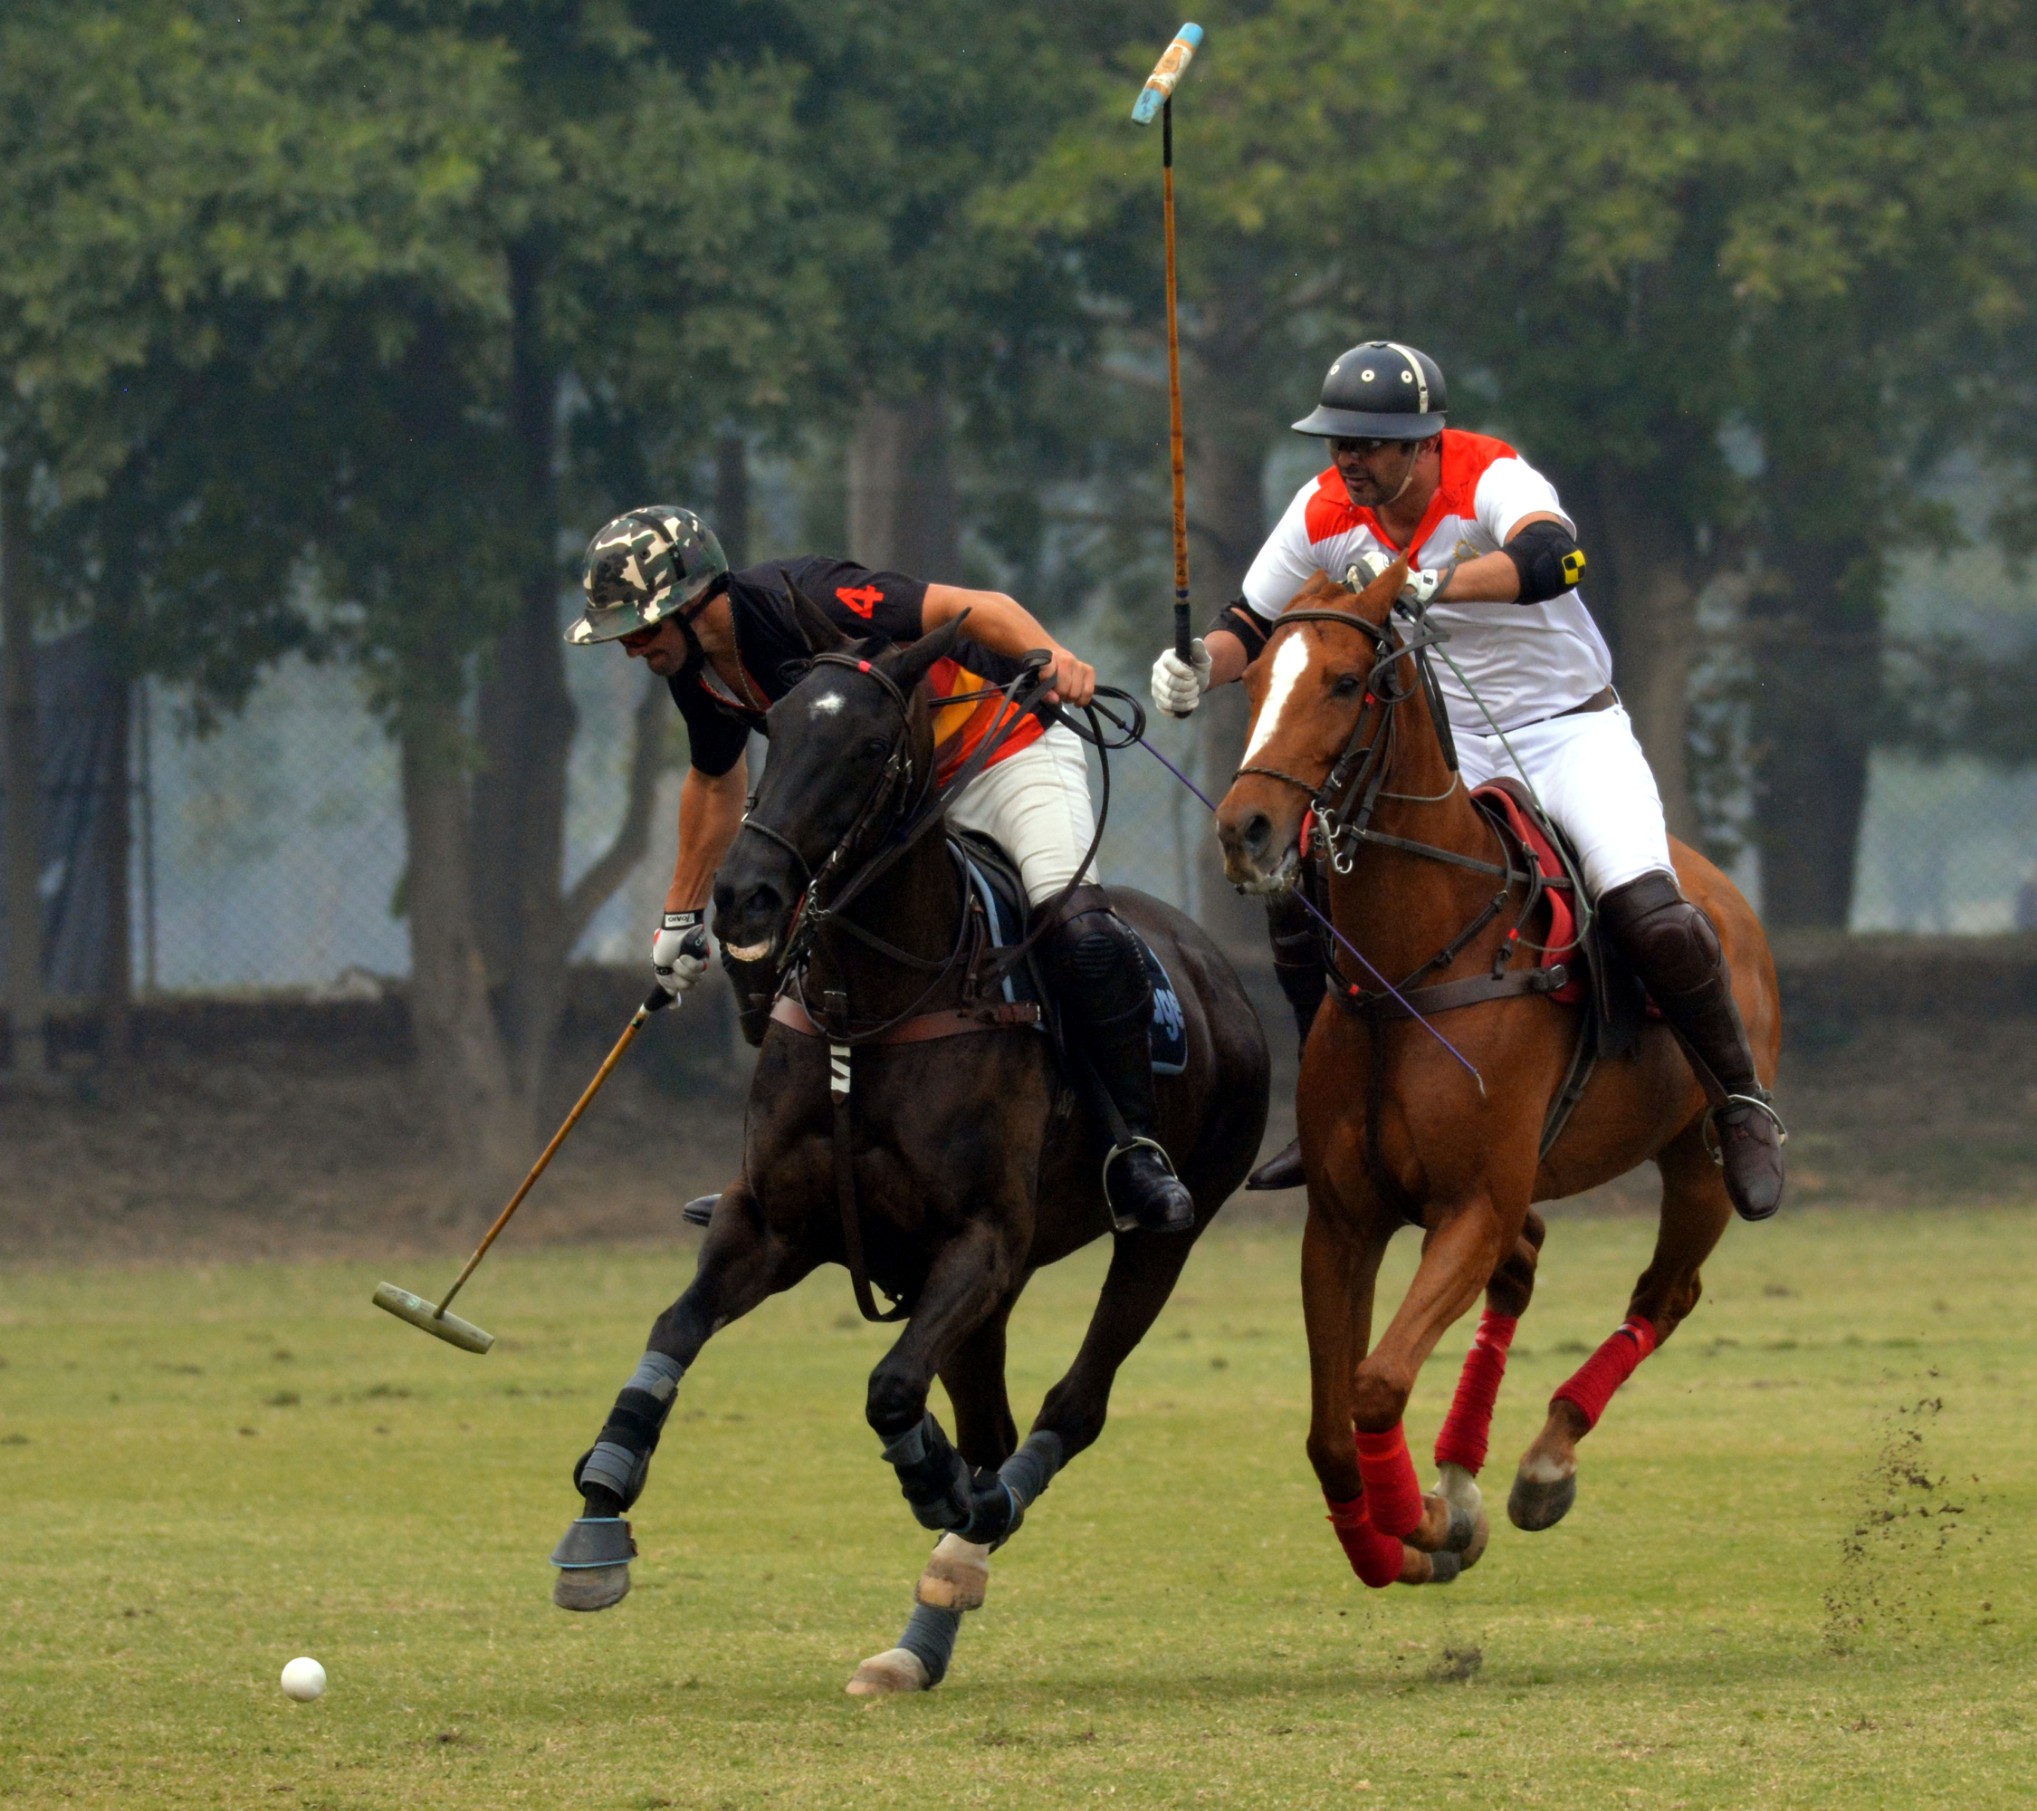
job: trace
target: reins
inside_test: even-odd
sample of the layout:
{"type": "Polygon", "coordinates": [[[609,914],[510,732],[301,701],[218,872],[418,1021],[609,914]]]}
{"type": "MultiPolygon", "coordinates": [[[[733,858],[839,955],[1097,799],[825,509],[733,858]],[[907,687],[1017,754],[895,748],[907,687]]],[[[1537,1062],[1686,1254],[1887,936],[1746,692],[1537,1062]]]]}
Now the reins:
{"type": "MultiPolygon", "coordinates": [[[[943,696],[936,709],[999,699],[997,720],[944,789],[937,785],[937,762],[929,759],[908,802],[898,804],[916,769],[911,698],[890,675],[864,657],[829,650],[811,662],[849,667],[876,680],[899,712],[899,731],[879,778],[849,828],[815,869],[788,836],[749,812],[739,830],[757,833],[791,855],[805,881],[779,966],[784,977],[771,1017],[799,1034],[827,1040],[833,1157],[845,1259],[859,1311],[869,1322],[897,1321],[911,1312],[911,1300],[901,1297],[880,1311],[872,1294],[854,1185],[851,1098],[854,1048],[1037,1025],[1040,1015],[1009,1006],[922,1010],[959,970],[971,994],[1013,972],[1053,921],[1051,909],[1082,883],[1101,844],[1110,804],[1109,753],[1142,736],[1145,718],[1138,701],[1112,687],[1098,690],[1130,706],[1132,733],[1111,741],[1098,722],[1097,706],[1084,706],[1086,730],[1058,706],[1051,715],[1100,751],[1103,795],[1094,835],[1065,888],[1033,912],[1034,924],[1019,941],[982,961],[982,933],[966,889],[954,944],[943,958],[924,958],[899,948],[847,915],[847,909],[945,819],[949,807],[989,766],[1049,690],[1045,652],[1030,654],[1008,685],[943,696]],[[858,1027],[851,1015],[846,988],[826,990],[824,1009],[816,1013],[806,994],[806,967],[820,935],[832,927],[889,961],[931,975],[909,1006],[888,1018],[858,1027]],[[850,860],[875,835],[883,844],[854,868],[850,860]]],[[[1106,709],[1102,714],[1121,731],[1126,725],[1106,709]]]]}

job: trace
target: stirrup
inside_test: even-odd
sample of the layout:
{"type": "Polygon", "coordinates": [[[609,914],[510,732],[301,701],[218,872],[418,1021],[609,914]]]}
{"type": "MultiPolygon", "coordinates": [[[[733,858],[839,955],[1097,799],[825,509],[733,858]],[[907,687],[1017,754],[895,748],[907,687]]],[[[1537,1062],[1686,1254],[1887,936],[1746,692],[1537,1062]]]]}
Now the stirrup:
{"type": "Polygon", "coordinates": [[[1125,1142],[1112,1148],[1103,1161],[1101,1173],[1101,1187],[1114,1232],[1122,1233],[1145,1229],[1135,1215],[1121,1213],[1112,1195],[1109,1178],[1112,1165],[1122,1157],[1142,1148],[1152,1151],[1169,1176],[1178,1181],[1178,1175],[1165,1148],[1153,1138],[1133,1135],[1125,1142]]]}
{"type": "Polygon", "coordinates": [[[1778,1147],[1786,1145],[1789,1134],[1779,1114],[1772,1105],[1772,1099],[1765,1092],[1757,1095],[1728,1094],[1722,1104],[1708,1112],[1703,1123],[1701,1137],[1705,1150],[1717,1167],[1724,1168],[1723,1148],[1716,1137],[1715,1122],[1720,1114],[1734,1107],[1751,1107],[1763,1114],[1771,1123],[1777,1133],[1778,1147]]]}

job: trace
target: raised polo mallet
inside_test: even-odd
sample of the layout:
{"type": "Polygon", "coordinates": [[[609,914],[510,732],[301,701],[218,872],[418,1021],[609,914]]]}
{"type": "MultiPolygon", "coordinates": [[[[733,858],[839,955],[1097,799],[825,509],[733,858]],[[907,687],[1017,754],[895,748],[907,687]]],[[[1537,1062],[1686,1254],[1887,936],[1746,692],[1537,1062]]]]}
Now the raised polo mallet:
{"type": "Polygon", "coordinates": [[[677,997],[656,986],[636,1012],[564,1121],[517,1190],[486,1233],[438,1305],[387,1282],[379,1283],[372,1298],[375,1305],[451,1344],[473,1353],[486,1353],[493,1346],[496,1336],[446,1310],[548,1165],[649,1017],[673,1002],[677,997]]]}
{"type": "Polygon", "coordinates": [[[1185,499],[1185,462],[1179,351],[1172,117],[1172,95],[1204,37],[1201,26],[1186,22],[1165,51],[1137,98],[1132,115],[1135,124],[1148,125],[1158,112],[1162,122],[1166,297],[1175,578],[1174,626],[1176,655],[1186,663],[1191,657],[1188,550],[1185,499]]]}

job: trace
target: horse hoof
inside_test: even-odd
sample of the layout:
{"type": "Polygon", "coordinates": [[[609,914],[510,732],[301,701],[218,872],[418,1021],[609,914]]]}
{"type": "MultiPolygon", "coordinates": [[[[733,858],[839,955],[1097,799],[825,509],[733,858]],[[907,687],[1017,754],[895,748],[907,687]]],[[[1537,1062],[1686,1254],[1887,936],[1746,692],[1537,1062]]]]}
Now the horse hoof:
{"type": "Polygon", "coordinates": [[[593,1612],[613,1607],[627,1595],[630,1588],[630,1571],[627,1564],[609,1566],[583,1567],[560,1571],[554,1583],[552,1598],[556,1606],[570,1611],[593,1612]]]}
{"type": "Polygon", "coordinates": [[[1490,1524],[1481,1504],[1474,1500],[1470,1505],[1455,1501],[1451,1502],[1448,1532],[1436,1558],[1447,1556],[1456,1561],[1460,1569],[1468,1569],[1477,1564],[1489,1544],[1490,1524]]]}
{"type": "Polygon", "coordinates": [[[863,1661],[845,1688],[848,1695],[860,1699],[871,1700],[932,1689],[932,1680],[925,1665],[916,1654],[902,1647],[888,1650],[863,1661]]]}
{"type": "Polygon", "coordinates": [[[962,1612],[982,1608],[987,1592],[990,1546],[965,1541],[951,1532],[942,1536],[915,1587],[915,1602],[931,1608],[962,1612]]]}
{"type": "Polygon", "coordinates": [[[1508,1513],[1512,1524],[1523,1531],[1544,1531],[1563,1519],[1575,1502],[1577,1489],[1574,1470],[1554,1479],[1542,1480],[1531,1478],[1524,1469],[1516,1478],[1509,1496],[1508,1513]]]}

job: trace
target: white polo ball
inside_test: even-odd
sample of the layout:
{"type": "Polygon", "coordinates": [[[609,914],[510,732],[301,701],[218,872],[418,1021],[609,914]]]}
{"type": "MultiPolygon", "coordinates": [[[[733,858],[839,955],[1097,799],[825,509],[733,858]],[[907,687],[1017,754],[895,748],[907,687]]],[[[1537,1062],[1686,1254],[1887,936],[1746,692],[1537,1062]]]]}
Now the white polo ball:
{"type": "Polygon", "coordinates": [[[280,1684],[286,1696],[299,1701],[313,1701],[325,1692],[327,1680],[325,1670],[315,1658],[301,1656],[291,1660],[282,1670],[280,1684]]]}

